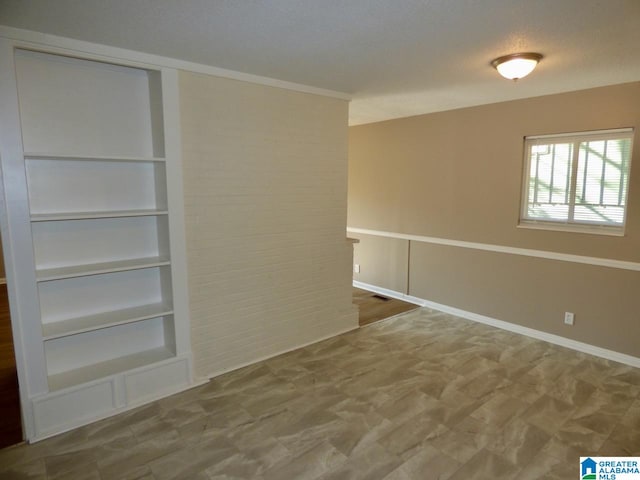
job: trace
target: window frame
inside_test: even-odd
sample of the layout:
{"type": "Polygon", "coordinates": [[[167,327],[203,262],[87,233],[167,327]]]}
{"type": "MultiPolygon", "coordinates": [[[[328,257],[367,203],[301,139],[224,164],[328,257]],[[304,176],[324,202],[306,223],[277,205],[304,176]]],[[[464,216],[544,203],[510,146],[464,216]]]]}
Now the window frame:
{"type": "MultiPolygon", "coordinates": [[[[525,136],[523,140],[523,166],[519,219],[517,227],[520,228],[606,235],[619,236],[624,236],[628,212],[628,203],[633,152],[633,143],[635,131],[633,127],[555,134],[525,136]],[[621,225],[610,225],[571,220],[559,220],[528,218],[531,160],[530,150],[537,140],[542,140],[547,144],[555,143],[560,144],[572,143],[574,144],[587,141],[610,140],[618,138],[630,138],[629,156],[626,175],[627,177],[624,195],[624,208],[623,221],[621,225]]],[[[569,189],[568,195],[570,212],[576,205],[576,192],[579,148],[573,155],[569,189]]]]}

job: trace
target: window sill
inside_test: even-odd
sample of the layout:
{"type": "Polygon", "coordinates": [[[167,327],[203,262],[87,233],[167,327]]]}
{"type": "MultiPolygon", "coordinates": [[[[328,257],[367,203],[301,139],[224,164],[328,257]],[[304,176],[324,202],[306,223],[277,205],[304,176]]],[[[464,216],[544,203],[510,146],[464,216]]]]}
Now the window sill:
{"type": "Polygon", "coordinates": [[[594,225],[579,225],[558,223],[546,222],[538,222],[520,221],[516,228],[552,231],[600,235],[621,237],[625,236],[624,227],[619,228],[615,227],[600,226],[594,225]]]}

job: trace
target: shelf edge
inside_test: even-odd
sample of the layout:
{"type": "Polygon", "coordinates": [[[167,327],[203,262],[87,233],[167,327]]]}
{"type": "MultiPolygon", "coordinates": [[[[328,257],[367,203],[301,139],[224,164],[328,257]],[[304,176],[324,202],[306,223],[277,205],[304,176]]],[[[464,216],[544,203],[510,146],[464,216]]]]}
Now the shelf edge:
{"type": "Polygon", "coordinates": [[[71,161],[82,161],[127,162],[159,162],[161,163],[166,162],[166,157],[125,156],[119,155],[110,156],[102,155],[88,155],[66,154],[39,152],[23,152],[24,159],[62,161],[66,160],[71,161]]]}
{"type": "MultiPolygon", "coordinates": [[[[119,267],[110,267],[90,269],[76,273],[70,273],[52,274],[44,276],[39,276],[38,271],[36,271],[36,282],[38,283],[59,280],[74,278],[120,272],[153,268],[171,265],[171,259],[160,259],[159,257],[158,261],[147,263],[133,263],[129,265],[123,265],[119,267]]],[[[139,261],[140,259],[135,259],[139,261]]]]}
{"type": "Polygon", "coordinates": [[[112,327],[134,323],[150,319],[167,316],[174,315],[173,309],[166,309],[146,315],[143,315],[119,321],[109,322],[97,326],[73,329],[66,332],[48,335],[44,334],[44,325],[43,328],[43,340],[44,342],[79,334],[95,331],[112,327]]]}
{"type": "Polygon", "coordinates": [[[135,211],[117,211],[64,213],[50,214],[32,214],[30,220],[32,223],[39,222],[58,221],[79,220],[101,219],[110,218],[127,218],[134,217],[157,216],[164,216],[169,214],[168,210],[139,210],[135,211]]]}
{"type": "Polygon", "coordinates": [[[107,378],[128,371],[162,362],[177,356],[174,352],[165,347],[160,347],[140,352],[89,365],[73,370],[50,375],[47,376],[49,387],[49,393],[55,392],[101,379],[107,378]],[[98,371],[93,375],[89,375],[90,370],[98,371]],[[125,367],[128,362],[132,364],[125,367]]]}

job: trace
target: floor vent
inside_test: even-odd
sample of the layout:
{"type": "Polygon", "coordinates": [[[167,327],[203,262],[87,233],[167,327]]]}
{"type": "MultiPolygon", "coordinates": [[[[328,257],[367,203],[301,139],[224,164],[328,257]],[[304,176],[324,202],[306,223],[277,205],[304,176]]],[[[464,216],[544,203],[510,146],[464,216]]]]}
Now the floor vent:
{"type": "Polygon", "coordinates": [[[390,299],[381,295],[377,294],[375,294],[371,297],[387,302],[385,301],[389,301],[390,299]]]}

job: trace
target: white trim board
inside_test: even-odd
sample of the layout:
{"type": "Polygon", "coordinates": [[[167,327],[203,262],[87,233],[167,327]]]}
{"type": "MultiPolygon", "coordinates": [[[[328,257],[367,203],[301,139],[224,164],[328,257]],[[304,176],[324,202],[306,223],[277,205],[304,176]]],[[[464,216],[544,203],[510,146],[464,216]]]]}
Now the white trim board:
{"type": "Polygon", "coordinates": [[[537,330],[461,309],[405,294],[354,280],[352,285],[355,287],[429,308],[487,325],[540,340],[574,350],[631,366],[640,369],[640,358],[581,342],[557,335],[537,330]]]}
{"type": "Polygon", "coordinates": [[[351,95],[344,93],[257,75],[250,74],[183,60],[94,43],[33,31],[0,25],[0,36],[13,41],[23,48],[39,50],[43,49],[51,53],[59,53],[72,56],[76,55],[86,58],[90,55],[93,59],[121,64],[125,60],[149,67],[162,68],[172,68],[242,81],[250,83],[317,95],[351,101],[351,95]]]}
{"type": "Polygon", "coordinates": [[[640,271],[640,263],[607,258],[593,257],[556,252],[498,245],[464,241],[442,238],[382,231],[361,228],[347,227],[347,233],[363,234],[398,239],[427,243],[486,251],[532,257],[612,268],[636,271],[640,271]]]}

